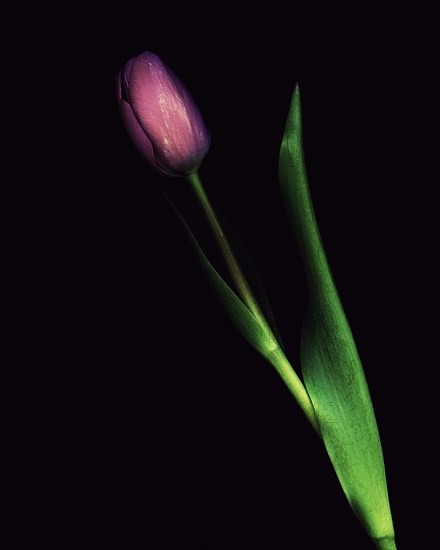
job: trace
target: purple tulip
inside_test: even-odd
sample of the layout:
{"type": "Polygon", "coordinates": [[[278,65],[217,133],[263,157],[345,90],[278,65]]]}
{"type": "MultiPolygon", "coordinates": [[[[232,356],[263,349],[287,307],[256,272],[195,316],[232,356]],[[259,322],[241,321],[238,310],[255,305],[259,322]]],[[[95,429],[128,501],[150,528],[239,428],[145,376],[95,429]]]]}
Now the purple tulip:
{"type": "Polygon", "coordinates": [[[120,71],[117,81],[118,102],[123,121],[131,138],[138,149],[154,167],[170,175],[184,176],[196,172],[209,148],[210,138],[199,111],[194,101],[182,83],[164,64],[157,56],[150,52],[145,52],[130,60],[120,71]]]}

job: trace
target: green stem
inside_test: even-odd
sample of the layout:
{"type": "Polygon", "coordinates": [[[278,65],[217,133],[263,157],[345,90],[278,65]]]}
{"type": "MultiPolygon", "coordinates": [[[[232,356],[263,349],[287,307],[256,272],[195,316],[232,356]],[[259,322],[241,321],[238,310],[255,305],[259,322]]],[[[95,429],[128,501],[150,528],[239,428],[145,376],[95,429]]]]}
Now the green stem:
{"type": "Polygon", "coordinates": [[[276,369],[295,398],[315,430],[319,435],[319,430],[316,416],[313,405],[305,388],[283,352],[264,315],[241,269],[214,210],[204,189],[198,173],[194,172],[187,177],[207,219],[238,293],[243,302],[274,344],[274,350],[266,357],[276,369]]]}

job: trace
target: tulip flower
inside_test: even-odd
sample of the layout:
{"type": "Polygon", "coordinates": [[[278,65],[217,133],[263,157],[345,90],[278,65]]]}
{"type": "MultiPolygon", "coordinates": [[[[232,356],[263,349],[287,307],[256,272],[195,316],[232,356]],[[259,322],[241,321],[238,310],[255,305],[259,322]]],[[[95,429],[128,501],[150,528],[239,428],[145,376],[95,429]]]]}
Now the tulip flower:
{"type": "Polygon", "coordinates": [[[157,56],[150,52],[145,52],[127,62],[119,73],[117,81],[117,94],[120,111],[123,121],[130,136],[137,148],[149,162],[158,170],[174,176],[184,176],[194,173],[199,167],[209,148],[210,137],[196,104],[183,84],[157,56]]]}

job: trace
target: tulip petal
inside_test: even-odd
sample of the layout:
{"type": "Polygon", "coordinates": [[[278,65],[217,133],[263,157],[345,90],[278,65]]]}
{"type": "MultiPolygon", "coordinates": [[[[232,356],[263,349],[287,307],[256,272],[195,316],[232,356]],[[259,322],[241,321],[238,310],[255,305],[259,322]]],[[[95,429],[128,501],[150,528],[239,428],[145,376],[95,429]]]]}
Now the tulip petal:
{"type": "Polygon", "coordinates": [[[125,85],[127,91],[127,75],[125,69],[119,73],[117,80],[117,93],[119,110],[124,124],[130,137],[138,149],[146,158],[149,163],[156,165],[153,148],[151,141],[135,116],[131,106],[123,97],[124,93],[123,92],[122,86],[125,85]]]}
{"type": "Polygon", "coordinates": [[[140,124],[150,138],[153,145],[156,160],[164,170],[174,173],[190,173],[197,169],[209,146],[209,136],[197,107],[187,90],[179,80],[162,62],[158,57],[148,51],[134,59],[130,68],[128,94],[134,113],[140,124]]]}

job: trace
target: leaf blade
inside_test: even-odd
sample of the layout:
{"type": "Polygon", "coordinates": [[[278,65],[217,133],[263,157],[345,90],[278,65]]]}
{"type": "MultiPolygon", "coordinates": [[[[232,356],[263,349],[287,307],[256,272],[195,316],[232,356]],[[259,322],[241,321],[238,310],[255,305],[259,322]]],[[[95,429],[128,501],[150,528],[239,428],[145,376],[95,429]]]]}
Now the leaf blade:
{"type": "Polygon", "coordinates": [[[232,227],[230,223],[224,218],[220,218],[225,229],[229,240],[246,277],[249,282],[252,289],[267,321],[283,351],[285,351],[284,345],[278,328],[273,310],[260,275],[247,247],[232,227]]]}
{"type": "Polygon", "coordinates": [[[177,208],[164,192],[163,194],[183,228],[191,246],[210,284],[217,296],[224,309],[234,325],[251,346],[272,363],[271,357],[274,351],[278,348],[278,344],[259,323],[247,307],[223,279],[205,255],[198,242],[184,218],[177,208]]]}
{"type": "Polygon", "coordinates": [[[394,532],[388,497],[383,457],[379,434],[366,379],[353,337],[334,283],[318,229],[309,189],[303,150],[300,93],[296,85],[287,121],[280,154],[280,184],[290,224],[302,256],[310,292],[310,301],[303,327],[301,347],[301,366],[307,391],[314,403],[323,440],[342,487],[353,510],[377,545],[381,547],[384,541],[394,540],[394,532]]]}

